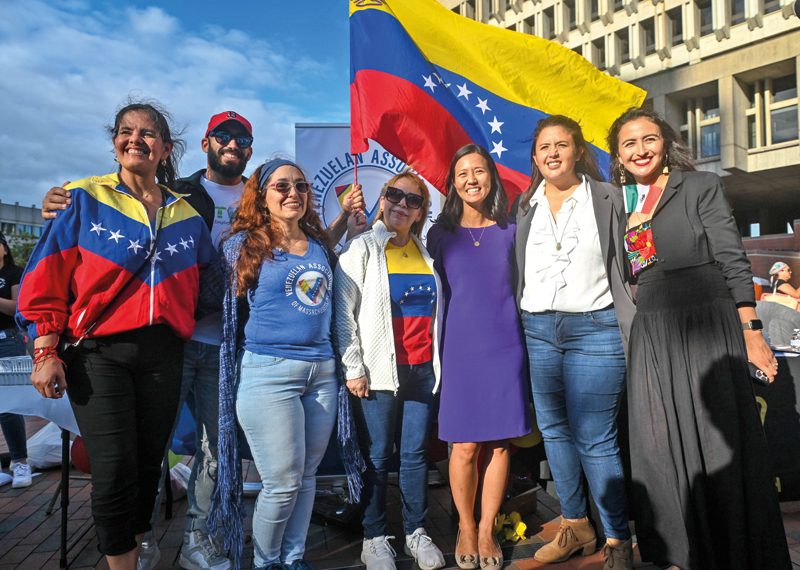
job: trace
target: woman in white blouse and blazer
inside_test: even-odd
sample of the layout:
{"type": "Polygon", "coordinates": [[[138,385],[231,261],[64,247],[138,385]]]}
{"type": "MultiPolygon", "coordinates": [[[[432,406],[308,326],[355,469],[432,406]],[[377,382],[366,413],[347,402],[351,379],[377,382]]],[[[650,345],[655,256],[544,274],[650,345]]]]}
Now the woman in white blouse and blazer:
{"type": "Polygon", "coordinates": [[[604,550],[607,568],[632,568],[632,555],[623,470],[617,439],[616,418],[625,390],[625,347],[634,308],[614,242],[622,205],[620,196],[611,185],[597,181],[600,173],[579,125],[570,118],[556,115],[541,120],[534,131],[532,153],[532,179],[529,189],[521,196],[517,210],[516,258],[518,271],[517,294],[528,349],[534,407],[561,504],[563,520],[555,540],[536,552],[535,559],[548,563],[564,561],[577,551],[592,554],[596,547],[596,535],[587,516],[587,501],[581,480],[584,472],[598,508],[607,540],[604,550]]]}

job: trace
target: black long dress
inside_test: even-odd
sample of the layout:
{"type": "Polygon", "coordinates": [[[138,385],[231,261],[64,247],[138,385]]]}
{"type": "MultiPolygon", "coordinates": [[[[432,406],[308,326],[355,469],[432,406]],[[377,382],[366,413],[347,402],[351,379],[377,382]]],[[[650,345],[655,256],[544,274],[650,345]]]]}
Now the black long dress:
{"type": "Polygon", "coordinates": [[[661,565],[675,564],[684,570],[778,570],[791,568],[772,469],[746,363],[746,351],[738,314],[721,269],[715,264],[665,271],[657,263],[643,270],[638,279],[637,312],[633,322],[629,349],[628,394],[632,481],[631,502],[642,559],[661,565]]]}
{"type": "Polygon", "coordinates": [[[754,304],[752,273],[720,178],[712,173],[672,170],[651,222],[632,230],[624,241],[630,251],[631,270],[639,269],[637,307],[630,338],[628,387],[632,481],[631,503],[642,557],[660,565],[674,564],[685,570],[787,570],[791,567],[770,460],[746,362],[746,349],[736,304],[754,304]]]}

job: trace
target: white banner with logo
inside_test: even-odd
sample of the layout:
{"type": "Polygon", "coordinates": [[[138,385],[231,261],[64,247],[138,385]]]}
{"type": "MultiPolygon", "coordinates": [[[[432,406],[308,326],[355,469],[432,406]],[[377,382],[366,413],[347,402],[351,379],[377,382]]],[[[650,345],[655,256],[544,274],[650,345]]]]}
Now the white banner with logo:
{"type": "MultiPolygon", "coordinates": [[[[350,132],[348,124],[295,124],[295,152],[296,160],[312,183],[322,222],[326,227],[340,214],[341,208],[337,195],[347,190],[347,186],[354,183],[354,166],[358,160],[358,181],[362,185],[368,220],[372,221],[377,212],[381,189],[388,179],[406,169],[407,165],[384,149],[380,144],[370,140],[369,151],[356,155],[350,154],[350,132]]],[[[428,215],[428,223],[423,231],[423,239],[431,222],[439,215],[441,199],[438,190],[426,182],[432,199],[428,215]]]]}

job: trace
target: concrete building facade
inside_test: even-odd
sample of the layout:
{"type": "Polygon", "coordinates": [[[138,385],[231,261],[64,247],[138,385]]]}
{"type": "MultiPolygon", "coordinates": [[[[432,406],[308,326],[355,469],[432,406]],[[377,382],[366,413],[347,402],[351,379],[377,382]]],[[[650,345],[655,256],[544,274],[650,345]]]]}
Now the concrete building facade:
{"type": "Polygon", "coordinates": [[[461,15],[493,25],[550,39],[570,48],[607,73],[640,86],[649,93],[646,103],[664,116],[677,129],[694,152],[698,168],[715,172],[723,177],[742,236],[793,233],[795,219],[800,219],[800,136],[798,128],[798,77],[800,73],[800,19],[793,13],[793,0],[439,0],[445,7],[461,15]]]}
{"type": "Polygon", "coordinates": [[[6,237],[11,244],[20,241],[28,241],[40,238],[45,223],[41,216],[41,208],[34,205],[30,206],[22,206],[17,202],[13,204],[4,202],[0,198],[0,230],[6,237]]]}

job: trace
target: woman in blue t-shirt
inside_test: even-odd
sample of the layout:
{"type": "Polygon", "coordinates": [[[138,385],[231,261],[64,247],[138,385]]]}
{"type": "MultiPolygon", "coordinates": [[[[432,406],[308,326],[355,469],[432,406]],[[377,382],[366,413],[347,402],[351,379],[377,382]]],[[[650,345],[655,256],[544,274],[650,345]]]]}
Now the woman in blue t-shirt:
{"type": "Polygon", "coordinates": [[[303,558],[315,493],[315,474],[327,447],[336,419],[338,385],[330,333],[332,310],[332,266],[326,236],[312,204],[311,186],[297,164],[276,158],[258,167],[246,183],[238,210],[231,226],[231,235],[223,245],[230,278],[224,308],[224,324],[220,379],[220,471],[210,524],[224,533],[225,544],[238,560],[242,548],[241,474],[235,452],[236,418],[243,429],[263,485],[253,515],[254,564],[257,569],[284,564],[298,570],[307,566],[303,558]],[[236,306],[250,308],[243,335],[237,335],[236,306]],[[237,385],[233,355],[238,348],[242,350],[237,385]]]}

